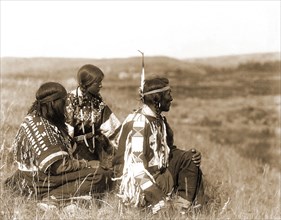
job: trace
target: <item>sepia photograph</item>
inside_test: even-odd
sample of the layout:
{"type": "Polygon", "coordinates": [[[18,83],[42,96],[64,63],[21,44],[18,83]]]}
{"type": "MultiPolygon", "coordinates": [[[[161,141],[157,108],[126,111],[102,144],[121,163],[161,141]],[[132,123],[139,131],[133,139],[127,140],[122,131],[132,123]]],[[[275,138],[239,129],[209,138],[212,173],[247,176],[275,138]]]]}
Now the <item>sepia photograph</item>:
{"type": "Polygon", "coordinates": [[[277,0],[240,0],[124,1],[115,0],[89,1],[16,1],[0,0],[1,23],[0,124],[0,219],[7,220],[94,219],[115,220],[136,219],[267,219],[281,219],[281,141],[281,54],[280,50],[281,32],[281,2],[277,0]]]}

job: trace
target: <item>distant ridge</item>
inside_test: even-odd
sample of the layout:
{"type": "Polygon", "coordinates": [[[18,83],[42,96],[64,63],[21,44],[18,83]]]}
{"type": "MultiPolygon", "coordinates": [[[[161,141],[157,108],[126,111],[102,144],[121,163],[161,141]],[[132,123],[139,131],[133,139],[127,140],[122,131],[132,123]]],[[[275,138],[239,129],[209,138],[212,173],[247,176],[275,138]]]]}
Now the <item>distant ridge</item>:
{"type": "MultiPolygon", "coordinates": [[[[88,63],[96,65],[100,67],[107,74],[117,74],[122,72],[131,73],[139,73],[141,69],[141,57],[117,58],[96,59],[84,58],[70,58],[40,57],[29,58],[9,57],[4,57],[1,61],[1,69],[3,73],[10,72],[20,72],[42,70],[54,69],[58,70],[69,71],[76,73],[79,68],[83,65],[88,63]]],[[[180,69],[191,72],[195,72],[192,70],[196,68],[196,72],[201,72],[192,64],[178,59],[162,56],[153,57],[145,57],[145,66],[146,72],[157,73],[165,71],[169,72],[173,70],[180,69]]]]}
{"type": "MultiPolygon", "coordinates": [[[[96,59],[86,58],[71,58],[41,57],[28,58],[4,57],[1,60],[1,73],[34,72],[43,70],[46,72],[53,70],[68,72],[75,75],[80,67],[85,64],[90,63],[99,66],[107,74],[118,74],[123,72],[125,73],[132,74],[139,73],[141,68],[141,57],[117,58],[96,59]]],[[[157,73],[159,74],[173,72],[179,73],[186,72],[190,73],[203,74],[206,72],[204,68],[209,66],[214,67],[235,67],[242,63],[253,62],[258,62],[262,63],[267,62],[280,61],[280,53],[275,52],[273,53],[261,53],[237,55],[222,56],[218,57],[201,58],[187,59],[183,60],[164,56],[145,57],[145,68],[147,73],[157,73]]]]}
{"type": "Polygon", "coordinates": [[[261,63],[275,61],[280,61],[281,57],[280,52],[271,52],[267,53],[255,53],[249,54],[233,55],[219,56],[215,57],[195,58],[189,59],[185,59],[186,61],[204,65],[216,67],[234,67],[239,65],[240,64],[250,62],[259,62],[261,63]]]}

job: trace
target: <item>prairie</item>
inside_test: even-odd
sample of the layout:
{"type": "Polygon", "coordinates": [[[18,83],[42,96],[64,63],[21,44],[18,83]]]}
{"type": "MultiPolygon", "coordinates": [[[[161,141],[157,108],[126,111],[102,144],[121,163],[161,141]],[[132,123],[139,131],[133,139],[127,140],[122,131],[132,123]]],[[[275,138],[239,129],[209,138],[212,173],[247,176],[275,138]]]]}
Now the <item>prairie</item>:
{"type": "Polygon", "coordinates": [[[29,107],[34,100],[35,93],[41,83],[48,81],[57,81],[61,83],[69,90],[76,88],[76,74],[79,67],[84,64],[89,63],[96,64],[102,68],[106,75],[101,93],[105,101],[122,121],[128,113],[139,106],[138,93],[141,60],[137,58],[97,60],[93,59],[31,58],[1,58],[1,108],[0,137],[1,144],[0,171],[0,219],[143,219],[184,219],[188,218],[197,219],[280,219],[280,135],[280,54],[260,54],[256,55],[224,57],[213,59],[178,60],[166,57],[149,57],[145,58],[147,76],[157,75],[169,77],[172,87],[173,101],[171,109],[166,115],[174,131],[176,145],[183,149],[197,148],[202,154],[202,161],[201,166],[204,176],[205,192],[210,198],[206,207],[200,213],[192,213],[188,216],[184,216],[171,210],[166,210],[156,216],[152,216],[141,210],[120,208],[118,200],[114,194],[108,193],[101,199],[94,198],[88,203],[79,203],[80,210],[73,213],[60,209],[50,212],[44,212],[36,206],[37,201],[33,199],[22,198],[3,188],[2,183],[16,168],[13,159],[11,144],[18,128],[29,107]]]}

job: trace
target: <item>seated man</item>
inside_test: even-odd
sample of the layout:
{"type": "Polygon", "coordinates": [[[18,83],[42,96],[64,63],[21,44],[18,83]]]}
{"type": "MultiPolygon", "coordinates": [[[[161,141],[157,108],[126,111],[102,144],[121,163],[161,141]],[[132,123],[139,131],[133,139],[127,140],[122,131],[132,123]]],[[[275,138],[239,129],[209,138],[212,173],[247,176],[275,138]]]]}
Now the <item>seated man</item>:
{"type": "Polygon", "coordinates": [[[91,167],[90,162],[83,159],[81,160],[73,158],[72,151],[72,140],[68,133],[67,127],[65,123],[65,105],[67,93],[65,89],[61,84],[53,82],[47,82],[40,86],[36,94],[36,99],[20,127],[13,143],[15,158],[18,168],[13,175],[5,181],[5,185],[13,190],[18,192],[22,195],[29,196],[33,196],[38,199],[50,200],[54,200],[58,201],[84,195],[93,195],[96,193],[102,193],[110,187],[112,171],[106,170],[98,166],[91,167]]]}
{"type": "Polygon", "coordinates": [[[164,78],[155,78],[145,81],[141,94],[143,106],[127,117],[123,123],[120,133],[118,151],[112,163],[117,167],[121,167],[121,177],[115,179],[120,179],[119,194],[125,204],[139,206],[145,205],[151,206],[153,214],[158,212],[164,205],[167,198],[175,198],[174,203],[181,203],[181,207],[187,210],[196,203],[200,202],[199,195],[203,196],[202,174],[199,167],[201,158],[201,154],[193,150],[185,151],[179,149],[173,145],[173,132],[166,119],[161,113],[169,111],[172,99],[171,91],[168,79],[164,78]]]}

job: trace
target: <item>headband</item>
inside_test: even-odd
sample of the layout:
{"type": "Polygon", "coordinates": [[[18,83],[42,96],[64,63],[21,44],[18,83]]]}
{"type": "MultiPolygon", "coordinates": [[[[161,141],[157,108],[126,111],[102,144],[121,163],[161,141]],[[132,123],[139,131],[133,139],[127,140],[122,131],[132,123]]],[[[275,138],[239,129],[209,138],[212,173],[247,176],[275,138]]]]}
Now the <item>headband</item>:
{"type": "Polygon", "coordinates": [[[147,95],[161,92],[165,91],[170,90],[170,86],[165,86],[167,87],[163,87],[163,88],[150,91],[143,93],[142,92],[142,96],[143,96],[147,95]]]}
{"type": "Polygon", "coordinates": [[[58,99],[65,98],[66,96],[65,92],[58,92],[56,93],[55,93],[44,98],[40,100],[41,99],[37,99],[37,101],[41,103],[41,104],[46,103],[57,100],[58,99]]]}

